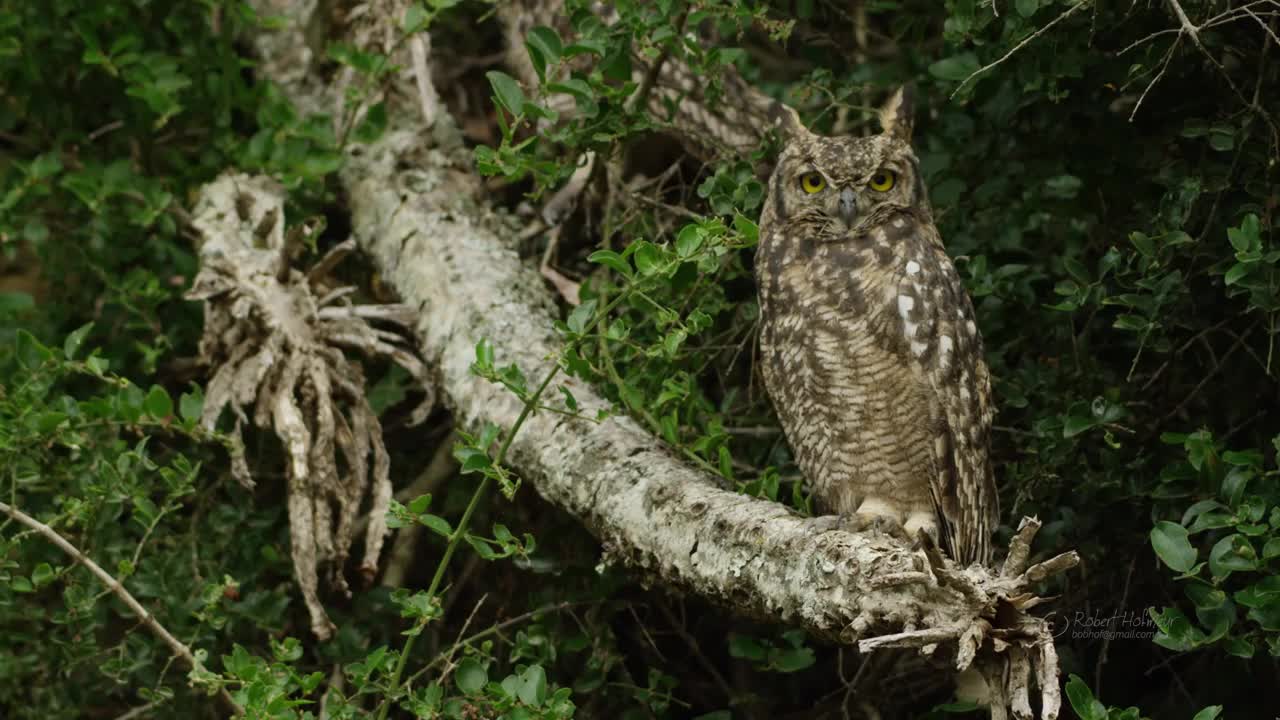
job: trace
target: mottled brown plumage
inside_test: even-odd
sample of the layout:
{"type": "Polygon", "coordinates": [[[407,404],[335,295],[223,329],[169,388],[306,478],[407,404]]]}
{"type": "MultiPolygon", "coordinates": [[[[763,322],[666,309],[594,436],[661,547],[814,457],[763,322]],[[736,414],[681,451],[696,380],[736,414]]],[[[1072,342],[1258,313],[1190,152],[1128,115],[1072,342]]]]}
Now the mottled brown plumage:
{"type": "Polygon", "coordinates": [[[883,133],[874,136],[826,138],[808,132],[789,108],[777,113],[787,141],[772,176],[761,222],[757,269],[762,315],[761,343],[764,379],[798,463],[823,510],[848,517],[856,527],[873,526],[914,536],[922,530],[934,535],[952,557],[963,563],[990,562],[990,534],[999,516],[989,457],[989,438],[992,416],[989,376],[971,302],[935,228],[917,158],[911,149],[910,99],[900,90],[882,110],[883,133]]]}

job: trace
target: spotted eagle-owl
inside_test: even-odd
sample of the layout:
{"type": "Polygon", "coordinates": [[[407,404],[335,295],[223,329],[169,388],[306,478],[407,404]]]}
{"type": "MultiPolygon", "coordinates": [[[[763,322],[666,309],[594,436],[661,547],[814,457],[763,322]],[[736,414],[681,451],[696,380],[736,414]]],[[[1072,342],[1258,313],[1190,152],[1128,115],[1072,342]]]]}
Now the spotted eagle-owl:
{"type": "Polygon", "coordinates": [[[992,410],[989,376],[971,302],[935,226],[917,159],[910,144],[912,124],[909,92],[900,89],[881,110],[882,134],[866,137],[825,137],[809,132],[788,107],[774,110],[786,142],[771,177],[761,223],[756,269],[762,314],[761,351],[763,376],[798,464],[810,482],[819,508],[844,517],[856,529],[872,527],[915,538],[920,531],[930,533],[954,559],[964,564],[990,561],[990,535],[999,515],[989,456],[992,410]]]}

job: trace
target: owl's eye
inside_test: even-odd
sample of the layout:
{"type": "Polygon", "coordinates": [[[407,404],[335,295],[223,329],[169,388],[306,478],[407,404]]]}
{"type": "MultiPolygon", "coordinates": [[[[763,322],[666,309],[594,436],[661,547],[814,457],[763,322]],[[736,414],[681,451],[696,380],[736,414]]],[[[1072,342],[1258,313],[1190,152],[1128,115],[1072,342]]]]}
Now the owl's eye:
{"type": "Polygon", "coordinates": [[[896,176],[894,171],[883,169],[876,172],[872,177],[869,184],[872,189],[878,192],[886,192],[894,187],[896,180],[896,176]]]}
{"type": "Polygon", "coordinates": [[[807,193],[811,194],[819,192],[825,187],[826,183],[825,179],[820,172],[810,172],[801,176],[801,187],[807,193]]]}

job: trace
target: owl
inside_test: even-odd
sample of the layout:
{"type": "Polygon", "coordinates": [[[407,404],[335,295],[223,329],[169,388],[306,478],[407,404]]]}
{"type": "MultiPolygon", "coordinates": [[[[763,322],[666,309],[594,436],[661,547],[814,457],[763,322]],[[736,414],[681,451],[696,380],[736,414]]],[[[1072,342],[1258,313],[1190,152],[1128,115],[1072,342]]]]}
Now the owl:
{"type": "Polygon", "coordinates": [[[911,147],[912,113],[910,92],[902,88],[880,110],[882,133],[867,137],[825,137],[807,131],[794,111],[779,104],[773,112],[785,143],[771,177],[761,221],[756,266],[761,312],[761,371],[797,463],[810,482],[817,506],[856,530],[872,528],[911,538],[927,532],[960,564],[990,562],[990,535],[999,517],[989,453],[992,408],[989,376],[971,302],[935,226],[918,160],[911,147]]]}

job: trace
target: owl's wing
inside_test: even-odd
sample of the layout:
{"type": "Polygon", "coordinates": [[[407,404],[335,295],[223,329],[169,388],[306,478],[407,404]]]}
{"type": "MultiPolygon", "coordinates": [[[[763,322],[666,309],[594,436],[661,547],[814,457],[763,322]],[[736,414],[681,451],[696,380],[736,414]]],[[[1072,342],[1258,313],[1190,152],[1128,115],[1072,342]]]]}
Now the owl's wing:
{"type": "Polygon", "coordinates": [[[990,558],[990,534],[998,520],[998,502],[989,457],[989,440],[992,417],[989,371],[983,358],[982,343],[975,324],[973,307],[955,267],[944,250],[932,223],[921,223],[914,242],[907,243],[907,258],[897,278],[897,305],[906,351],[924,383],[932,390],[931,419],[933,423],[935,468],[930,488],[939,517],[942,544],[959,563],[988,562],[990,558]]]}

